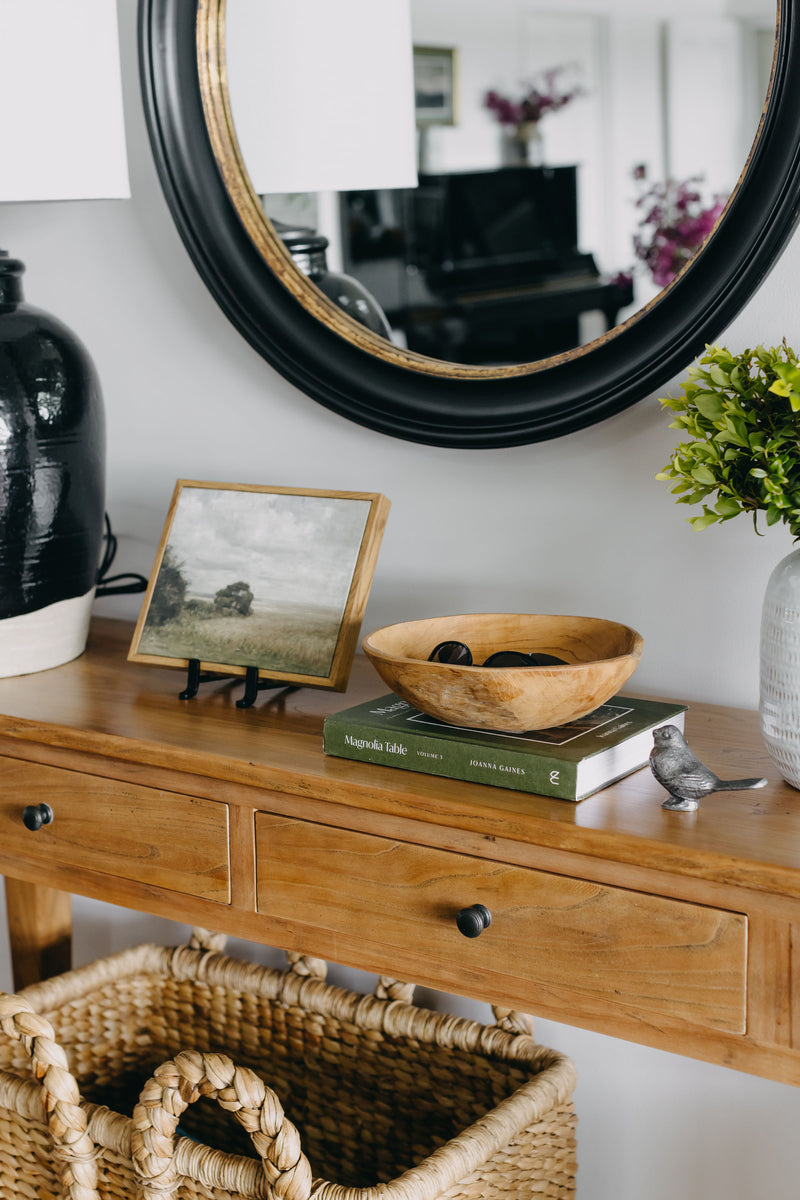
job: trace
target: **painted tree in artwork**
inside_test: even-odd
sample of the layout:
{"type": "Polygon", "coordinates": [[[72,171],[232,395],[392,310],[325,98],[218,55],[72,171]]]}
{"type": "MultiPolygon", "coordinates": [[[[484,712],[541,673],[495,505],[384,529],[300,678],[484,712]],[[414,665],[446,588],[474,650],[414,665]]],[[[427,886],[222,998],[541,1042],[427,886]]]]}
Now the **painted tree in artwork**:
{"type": "Polygon", "coordinates": [[[178,560],[171,548],[167,546],[164,553],[148,611],[148,622],[158,626],[178,617],[184,604],[187,585],[182,569],[184,564],[178,560]]]}
{"type": "Polygon", "coordinates": [[[254,595],[248,584],[244,581],[238,581],[216,591],[214,599],[214,608],[216,612],[225,615],[231,615],[246,616],[250,614],[254,595]]]}

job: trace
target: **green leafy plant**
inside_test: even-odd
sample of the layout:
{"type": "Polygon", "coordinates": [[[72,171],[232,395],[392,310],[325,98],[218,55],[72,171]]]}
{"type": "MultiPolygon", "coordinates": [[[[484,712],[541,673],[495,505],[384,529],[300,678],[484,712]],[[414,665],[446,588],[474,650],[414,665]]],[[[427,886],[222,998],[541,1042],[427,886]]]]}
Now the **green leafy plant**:
{"type": "Polygon", "coordinates": [[[687,519],[697,531],[747,512],[752,513],[755,530],[759,511],[765,512],[767,525],[786,522],[794,538],[800,540],[800,362],[785,341],[777,348],[756,347],[737,354],[717,345],[709,346],[682,385],[682,396],[662,398],[661,404],[676,415],[669,427],[683,431],[691,439],[678,444],[667,466],[655,477],[664,482],[678,481],[672,490],[680,504],[702,504],[702,514],[687,519]],[[717,497],[712,507],[709,497],[717,497]]]}

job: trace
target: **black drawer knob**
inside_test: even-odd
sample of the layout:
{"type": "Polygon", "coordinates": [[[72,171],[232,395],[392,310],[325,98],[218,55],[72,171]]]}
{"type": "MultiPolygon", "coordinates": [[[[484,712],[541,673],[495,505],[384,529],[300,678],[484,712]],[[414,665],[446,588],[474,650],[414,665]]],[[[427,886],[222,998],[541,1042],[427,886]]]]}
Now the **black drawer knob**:
{"type": "Polygon", "coordinates": [[[472,938],[478,937],[491,923],[491,913],[487,907],[481,904],[475,904],[459,911],[456,920],[458,929],[465,937],[472,938]]]}
{"type": "Polygon", "coordinates": [[[37,805],[26,806],[23,811],[23,823],[29,830],[36,831],[44,825],[51,824],[55,816],[52,809],[47,803],[41,803],[37,805]]]}

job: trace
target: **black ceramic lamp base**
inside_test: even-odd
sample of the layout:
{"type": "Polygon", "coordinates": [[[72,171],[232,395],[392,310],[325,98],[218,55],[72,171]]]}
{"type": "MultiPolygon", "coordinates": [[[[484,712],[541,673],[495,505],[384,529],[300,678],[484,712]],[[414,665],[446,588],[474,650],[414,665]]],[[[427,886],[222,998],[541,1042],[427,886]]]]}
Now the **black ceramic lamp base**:
{"type": "Polygon", "coordinates": [[[104,529],[105,453],[103,407],[93,363],[78,339],[57,319],[22,302],[21,276],[24,266],[0,251],[0,459],[0,678],[47,669],[78,656],[85,646],[104,529]]]}

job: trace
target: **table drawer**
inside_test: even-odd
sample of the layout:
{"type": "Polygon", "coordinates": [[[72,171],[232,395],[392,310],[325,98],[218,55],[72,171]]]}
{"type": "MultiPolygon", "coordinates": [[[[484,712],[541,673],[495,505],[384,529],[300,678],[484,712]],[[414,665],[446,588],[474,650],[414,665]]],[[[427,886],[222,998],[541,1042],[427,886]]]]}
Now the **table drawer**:
{"type": "Polygon", "coordinates": [[[256,813],[257,899],[259,912],[332,932],[346,933],[387,949],[454,966],[463,975],[523,980],[533,996],[551,989],[569,992],[588,1010],[598,1002],[624,1005],[648,1014],[665,1014],[703,1026],[733,1032],[745,1031],[747,921],[741,914],[350,831],[256,813]],[[458,931],[455,918],[460,909],[479,902],[492,913],[492,924],[476,939],[466,938],[458,931]]]}
{"type": "Polygon", "coordinates": [[[226,904],[230,902],[229,876],[228,809],[223,803],[8,758],[0,758],[0,846],[4,854],[41,862],[45,884],[47,863],[68,863],[76,869],[86,869],[226,904]],[[54,813],[53,822],[33,831],[24,826],[22,816],[25,806],[47,803],[54,813]]]}

